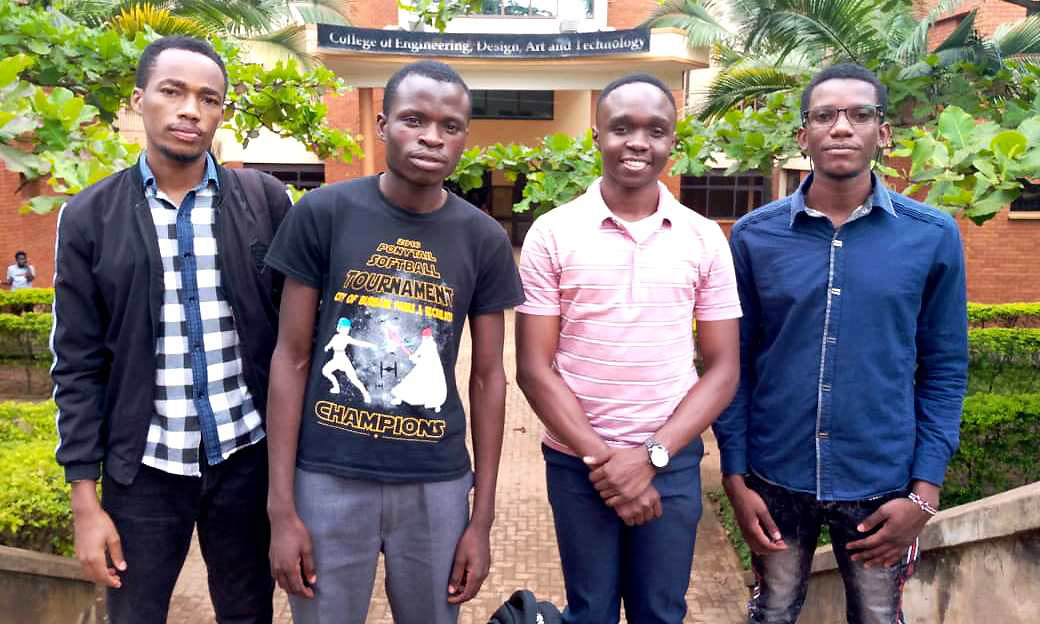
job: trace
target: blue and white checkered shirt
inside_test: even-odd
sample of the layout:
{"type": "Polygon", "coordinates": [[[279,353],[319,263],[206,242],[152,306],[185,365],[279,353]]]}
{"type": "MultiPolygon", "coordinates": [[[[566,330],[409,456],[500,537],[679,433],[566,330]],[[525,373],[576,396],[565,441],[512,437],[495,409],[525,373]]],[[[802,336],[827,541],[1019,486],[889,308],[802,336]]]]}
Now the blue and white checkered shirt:
{"type": "Polygon", "coordinates": [[[200,452],[204,450],[208,466],[217,464],[237,450],[261,440],[266,435],[243,376],[241,354],[232,311],[223,289],[214,226],[214,198],[219,185],[215,164],[207,153],[206,175],[199,185],[187,193],[178,208],[158,187],[143,153],[139,164],[162,259],[164,291],[156,350],[155,406],[142,463],[168,473],[195,476],[201,475],[200,452]]]}

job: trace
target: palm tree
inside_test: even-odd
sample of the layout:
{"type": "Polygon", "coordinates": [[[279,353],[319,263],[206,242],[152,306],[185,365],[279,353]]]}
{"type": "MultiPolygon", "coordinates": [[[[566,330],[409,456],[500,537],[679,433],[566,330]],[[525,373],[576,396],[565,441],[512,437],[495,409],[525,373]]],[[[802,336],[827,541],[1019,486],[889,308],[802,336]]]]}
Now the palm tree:
{"type": "Polygon", "coordinates": [[[1040,14],[1001,28],[987,40],[975,32],[975,11],[970,12],[938,46],[928,51],[928,32],[938,18],[961,4],[964,0],[943,0],[921,18],[913,16],[911,4],[905,0],[730,0],[668,0],[651,15],[645,25],[683,27],[693,45],[713,45],[715,60],[723,69],[708,87],[700,118],[715,119],[733,108],[755,104],[768,94],[799,88],[816,68],[845,60],[867,66],[895,82],[930,75],[937,75],[963,62],[972,62],[982,73],[994,73],[1001,69],[1040,60],[1040,14]],[[734,25],[725,29],[721,25],[727,22],[734,25]]]}
{"type": "Polygon", "coordinates": [[[163,35],[180,34],[203,37],[218,35],[228,35],[240,41],[254,59],[264,61],[293,58],[308,66],[315,62],[304,51],[304,24],[321,23],[349,25],[349,0],[43,0],[31,4],[48,4],[61,17],[95,26],[108,25],[130,36],[142,31],[146,26],[163,35]]]}

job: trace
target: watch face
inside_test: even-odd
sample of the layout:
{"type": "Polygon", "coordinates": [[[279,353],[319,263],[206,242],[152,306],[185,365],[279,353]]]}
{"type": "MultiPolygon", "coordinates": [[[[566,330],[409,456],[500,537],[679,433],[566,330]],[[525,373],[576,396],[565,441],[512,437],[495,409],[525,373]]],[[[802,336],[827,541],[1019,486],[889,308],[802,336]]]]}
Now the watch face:
{"type": "Polygon", "coordinates": [[[667,451],[664,447],[659,446],[655,446],[650,449],[650,459],[651,463],[654,467],[661,468],[666,466],[669,459],[667,451]]]}

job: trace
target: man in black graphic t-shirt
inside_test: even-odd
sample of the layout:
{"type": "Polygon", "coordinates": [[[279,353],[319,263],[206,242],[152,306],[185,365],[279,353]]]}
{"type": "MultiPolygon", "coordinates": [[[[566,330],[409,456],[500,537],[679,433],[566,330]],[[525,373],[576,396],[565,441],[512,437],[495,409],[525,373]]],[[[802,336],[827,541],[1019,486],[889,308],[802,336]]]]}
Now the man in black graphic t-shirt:
{"type": "Polygon", "coordinates": [[[273,363],[268,423],[271,472],[269,510],[272,526],[272,570],[279,584],[290,593],[294,622],[343,621],[360,624],[366,617],[379,552],[386,558],[387,587],[395,621],[405,624],[456,622],[459,604],[475,596],[490,567],[489,536],[503,429],[505,382],[502,355],[505,310],[524,300],[509,241],[499,224],[442,187],[464,148],[470,109],[469,91],[458,75],[446,65],[427,61],[403,67],[387,84],[378,126],[388,154],[386,173],[332,185],[310,192],[290,212],[269,252],[267,263],[287,276],[273,363]],[[466,422],[454,375],[459,339],[468,317],[473,347],[470,399],[476,477],[465,446],[466,422]],[[468,509],[468,491],[475,486],[472,516],[468,509]]]}

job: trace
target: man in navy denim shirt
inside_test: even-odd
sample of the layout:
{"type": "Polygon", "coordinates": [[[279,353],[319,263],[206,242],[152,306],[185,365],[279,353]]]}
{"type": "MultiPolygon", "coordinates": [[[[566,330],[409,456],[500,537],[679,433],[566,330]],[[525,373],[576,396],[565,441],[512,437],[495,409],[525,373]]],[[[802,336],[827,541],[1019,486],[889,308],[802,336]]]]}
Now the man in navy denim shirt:
{"type": "Polygon", "coordinates": [[[744,315],[741,321],[741,381],[736,397],[714,426],[720,447],[725,487],[752,555],[758,586],[749,606],[749,623],[794,623],[800,611],[821,526],[827,523],[846,588],[847,617],[850,624],[902,623],[901,590],[917,559],[917,536],[939,504],[939,491],[947,464],[957,445],[967,366],[966,290],[962,244],[953,218],[887,189],[871,171],[871,161],[892,135],[883,115],[887,97],[884,86],[867,69],[846,63],[819,72],[803,92],[799,144],[816,169],[794,194],[754,211],[733,226],[731,243],[744,315]]]}

